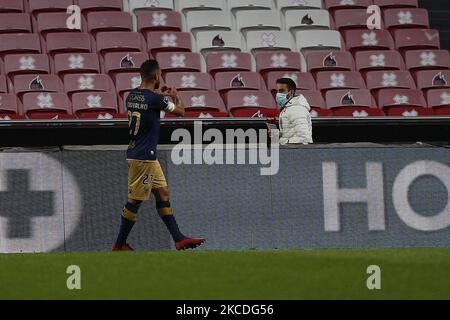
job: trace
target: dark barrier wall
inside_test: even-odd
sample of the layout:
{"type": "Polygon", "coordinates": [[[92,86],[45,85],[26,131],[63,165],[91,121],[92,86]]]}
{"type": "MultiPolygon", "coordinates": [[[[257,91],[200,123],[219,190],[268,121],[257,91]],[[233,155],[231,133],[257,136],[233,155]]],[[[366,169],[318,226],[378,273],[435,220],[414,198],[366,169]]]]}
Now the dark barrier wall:
{"type": "MultiPolygon", "coordinates": [[[[279,173],[272,176],[260,176],[260,165],[174,165],[171,159],[171,150],[160,151],[160,160],[169,182],[175,214],[184,233],[208,238],[204,249],[295,248],[450,246],[450,148],[325,148],[316,147],[301,149],[280,149],[279,173]]],[[[127,192],[127,168],[124,151],[47,150],[38,152],[0,152],[0,252],[78,251],[108,250],[114,242],[127,192]]],[[[145,250],[172,249],[172,242],[157,214],[152,200],[143,206],[129,242],[138,249],[145,250]]]]}

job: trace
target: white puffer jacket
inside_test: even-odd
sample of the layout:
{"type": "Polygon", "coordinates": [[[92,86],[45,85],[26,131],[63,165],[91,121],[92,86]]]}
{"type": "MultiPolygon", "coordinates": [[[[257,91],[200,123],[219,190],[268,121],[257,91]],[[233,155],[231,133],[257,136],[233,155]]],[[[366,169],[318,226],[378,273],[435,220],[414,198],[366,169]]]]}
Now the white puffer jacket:
{"type": "Polygon", "coordinates": [[[290,99],[279,115],[280,137],[280,144],[282,145],[290,143],[306,144],[313,143],[312,136],[312,126],[310,112],[310,106],[309,104],[303,95],[299,95],[290,99]]]}

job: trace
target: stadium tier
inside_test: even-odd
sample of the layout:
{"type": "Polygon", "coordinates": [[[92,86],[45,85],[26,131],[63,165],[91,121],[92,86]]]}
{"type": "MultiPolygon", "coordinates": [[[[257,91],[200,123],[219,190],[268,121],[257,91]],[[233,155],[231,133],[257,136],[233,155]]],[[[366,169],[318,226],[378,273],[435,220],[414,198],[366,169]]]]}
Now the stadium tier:
{"type": "Polygon", "coordinates": [[[149,58],[156,58],[160,63],[165,84],[176,87],[182,92],[187,109],[186,117],[259,117],[277,115],[273,88],[278,77],[291,77],[297,84],[299,92],[311,103],[313,117],[345,116],[350,117],[390,116],[450,116],[450,58],[448,50],[440,50],[439,31],[431,29],[427,9],[419,8],[416,0],[197,0],[193,1],[173,0],[0,0],[0,120],[23,119],[112,119],[125,117],[124,99],[129,91],[140,85],[139,66],[149,58]],[[381,7],[381,29],[367,29],[367,7],[374,4],[381,7]],[[81,14],[81,29],[69,29],[67,8],[71,5],[79,6],[81,14]]]}

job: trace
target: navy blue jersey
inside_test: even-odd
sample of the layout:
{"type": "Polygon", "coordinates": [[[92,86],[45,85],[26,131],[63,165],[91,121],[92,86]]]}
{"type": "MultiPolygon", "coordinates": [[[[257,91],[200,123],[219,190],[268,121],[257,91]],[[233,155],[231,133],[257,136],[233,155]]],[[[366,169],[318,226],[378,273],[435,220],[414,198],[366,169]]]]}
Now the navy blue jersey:
{"type": "Polygon", "coordinates": [[[171,103],[168,98],[155,93],[150,90],[137,88],[131,91],[126,100],[126,107],[128,112],[130,143],[127,152],[127,159],[142,160],[157,160],[157,145],[159,140],[160,126],[160,111],[168,108],[171,103]]]}

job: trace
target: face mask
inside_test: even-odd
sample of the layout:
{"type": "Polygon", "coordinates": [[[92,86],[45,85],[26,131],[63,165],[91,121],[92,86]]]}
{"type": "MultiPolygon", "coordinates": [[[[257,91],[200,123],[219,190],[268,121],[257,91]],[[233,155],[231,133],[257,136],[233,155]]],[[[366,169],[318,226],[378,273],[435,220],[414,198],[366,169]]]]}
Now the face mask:
{"type": "Polygon", "coordinates": [[[276,96],[276,101],[278,105],[278,106],[283,107],[288,101],[289,100],[286,93],[277,93],[276,96]]]}

